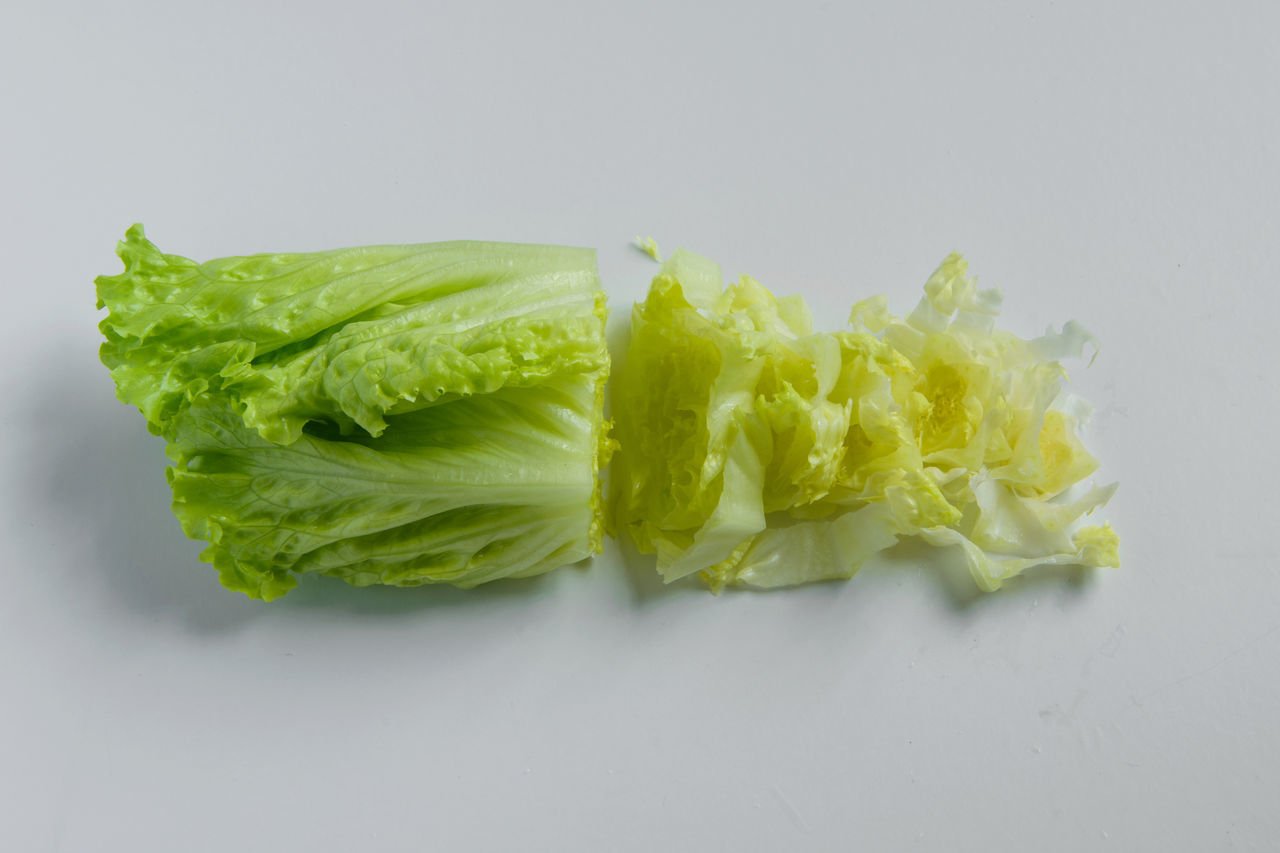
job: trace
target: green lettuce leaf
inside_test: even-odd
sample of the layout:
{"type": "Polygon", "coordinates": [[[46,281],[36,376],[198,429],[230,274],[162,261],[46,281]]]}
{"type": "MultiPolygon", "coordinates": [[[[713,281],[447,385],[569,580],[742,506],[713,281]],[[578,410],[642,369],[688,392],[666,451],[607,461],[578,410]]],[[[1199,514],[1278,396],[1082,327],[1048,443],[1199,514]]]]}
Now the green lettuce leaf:
{"type": "Polygon", "coordinates": [[[634,310],[632,340],[613,394],[622,450],[614,464],[613,521],[643,551],[657,553],[659,571],[669,581],[698,572],[715,590],[733,584],[770,587],[852,576],[866,560],[906,536],[961,549],[977,585],[987,590],[1038,564],[1118,565],[1118,541],[1109,525],[1082,527],[1082,520],[1109,500],[1116,486],[1079,490],[1098,465],[1078,438],[1088,407],[1064,392],[1061,358],[1080,357],[1095,341],[1075,323],[1031,342],[995,328],[1001,294],[978,288],[960,255],[950,255],[927,281],[921,303],[904,319],[890,314],[883,296],[854,305],[848,332],[813,333],[809,311],[798,298],[778,299],[748,276],[725,288],[716,264],[679,249],[660,268],[647,299],[634,310]]]}
{"type": "Polygon", "coordinates": [[[598,552],[602,536],[598,472],[610,447],[601,410],[609,361],[604,339],[605,309],[593,252],[584,249],[475,242],[369,247],[313,253],[226,258],[202,264],[160,252],[135,224],[119,247],[125,273],[97,279],[99,305],[107,307],[101,356],[116,382],[118,397],[142,410],[150,428],[167,440],[174,511],[188,535],[210,542],[202,557],[215,565],[225,586],[265,600],[284,594],[306,572],[338,576],[356,585],[446,583],[467,587],[498,578],[534,575],[598,552]]]}

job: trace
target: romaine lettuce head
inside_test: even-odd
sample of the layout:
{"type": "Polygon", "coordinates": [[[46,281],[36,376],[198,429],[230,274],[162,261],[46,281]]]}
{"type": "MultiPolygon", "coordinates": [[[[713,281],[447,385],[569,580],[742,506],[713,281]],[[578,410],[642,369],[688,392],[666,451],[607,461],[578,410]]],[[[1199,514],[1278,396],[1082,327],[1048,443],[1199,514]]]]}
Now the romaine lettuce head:
{"type": "Polygon", "coordinates": [[[122,400],[141,409],[151,430],[167,440],[174,511],[188,535],[210,542],[202,557],[216,566],[225,586],[265,600],[285,593],[305,571],[337,576],[357,585],[447,582],[466,587],[498,578],[534,575],[600,551],[599,472],[609,445],[601,409],[609,363],[604,338],[605,300],[591,249],[473,242],[367,247],[322,252],[226,258],[201,264],[159,251],[135,224],[118,248],[126,271],[97,279],[99,306],[107,308],[101,354],[122,400]]]}
{"type": "Polygon", "coordinates": [[[1030,342],[994,328],[1001,295],[978,288],[960,255],[949,256],[928,280],[921,303],[904,319],[890,314],[883,296],[854,305],[849,330],[832,334],[813,332],[809,310],[797,298],[778,299],[748,276],[724,289],[718,265],[680,249],[662,266],[646,300],[634,309],[631,343],[613,394],[622,450],[614,464],[613,520],[643,551],[657,554],[659,572],[669,581],[698,572],[715,589],[732,583],[768,587],[852,576],[867,559],[906,536],[961,549],[976,582],[987,591],[1037,563],[1118,564],[1117,538],[1109,526],[1080,527],[1079,521],[1107,502],[1116,487],[1077,488],[1098,467],[1077,436],[1088,407],[1063,392],[1062,357],[1079,357],[1094,341],[1077,324],[1030,342]]]}

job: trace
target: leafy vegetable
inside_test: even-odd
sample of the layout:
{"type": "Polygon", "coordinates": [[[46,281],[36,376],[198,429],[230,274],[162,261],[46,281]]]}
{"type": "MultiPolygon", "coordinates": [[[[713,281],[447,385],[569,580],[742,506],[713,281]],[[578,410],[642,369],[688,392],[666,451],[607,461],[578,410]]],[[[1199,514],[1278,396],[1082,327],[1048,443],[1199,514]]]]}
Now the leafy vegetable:
{"type": "Polygon", "coordinates": [[[635,239],[636,246],[642,251],[656,261],[662,261],[659,247],[655,240],[650,236],[641,237],[637,236],[635,239]]]}
{"type": "Polygon", "coordinates": [[[465,587],[495,579],[537,574],[599,552],[601,536],[598,470],[609,447],[601,410],[609,359],[604,340],[605,303],[592,250],[501,243],[459,242],[226,258],[201,264],[159,251],[135,224],[117,250],[127,269],[96,280],[100,308],[104,306],[102,361],[111,370],[120,399],[141,409],[151,430],[167,440],[174,511],[188,535],[210,542],[201,557],[215,565],[225,586],[268,601],[285,593],[305,571],[340,577],[356,585],[448,582],[465,587]]]}
{"type": "Polygon", "coordinates": [[[960,549],[977,584],[987,591],[1036,564],[1118,565],[1118,540],[1109,525],[1080,527],[1079,521],[1109,500],[1116,486],[1077,488],[1098,467],[1076,434],[1089,408],[1063,391],[1062,357],[1079,357],[1094,341],[1078,324],[1030,341],[993,329],[1001,298],[996,290],[979,290],[960,255],[949,256],[925,284],[925,297],[907,318],[891,316],[883,296],[855,304],[847,332],[813,333],[810,311],[798,297],[777,298],[749,276],[724,289],[718,265],[679,249],[661,267],[647,298],[633,312],[631,345],[613,394],[622,449],[613,473],[615,521],[644,552],[657,553],[659,570],[668,582],[698,572],[715,590],[732,583],[769,587],[852,576],[867,559],[906,536],[960,549]]]}

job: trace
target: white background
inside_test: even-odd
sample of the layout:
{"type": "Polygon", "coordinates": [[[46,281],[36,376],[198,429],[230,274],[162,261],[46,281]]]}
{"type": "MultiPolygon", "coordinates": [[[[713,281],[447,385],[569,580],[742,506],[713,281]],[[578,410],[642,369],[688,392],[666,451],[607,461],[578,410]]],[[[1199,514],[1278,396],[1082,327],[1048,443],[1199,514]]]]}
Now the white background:
{"type": "Polygon", "coordinates": [[[1151,3],[853,4],[267,5],[7,4],[0,16],[0,236],[3,253],[0,438],[0,848],[7,851],[506,850],[1269,850],[1280,836],[1280,577],[1277,573],[1277,239],[1280,235],[1280,18],[1272,4],[1151,3]],[[1106,515],[1121,533],[1124,568],[1086,576],[1052,570],[982,597],[927,551],[903,547],[850,582],[761,595],[661,587],[649,561],[610,544],[592,565],[476,591],[360,589],[314,579],[272,606],[225,592],[169,514],[162,450],[98,365],[92,277],[119,270],[113,244],[135,219],[164,250],[195,257],[463,237],[597,246],[617,335],[655,268],[627,243],[637,232],[695,249],[784,293],[803,292],[832,329],[855,300],[880,291],[906,311],[935,264],[954,247],[1006,295],[1006,326],[1028,336],[1075,316],[1103,340],[1096,365],[1073,372],[1076,389],[1099,405],[1090,443],[1122,488],[1106,515]]]}

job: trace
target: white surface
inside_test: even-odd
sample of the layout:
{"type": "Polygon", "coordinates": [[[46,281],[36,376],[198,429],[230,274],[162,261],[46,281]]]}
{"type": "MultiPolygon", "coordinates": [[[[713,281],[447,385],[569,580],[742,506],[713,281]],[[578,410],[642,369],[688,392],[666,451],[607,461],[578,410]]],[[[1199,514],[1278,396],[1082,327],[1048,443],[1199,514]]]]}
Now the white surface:
{"type": "Polygon", "coordinates": [[[0,648],[0,849],[10,851],[445,850],[1269,850],[1279,837],[1280,585],[1276,554],[1276,241],[1280,231],[1278,16],[1271,4],[1045,3],[852,11],[837,3],[700,7],[659,4],[329,8],[116,3],[32,4],[0,11],[0,230],[4,262],[0,648]],[[883,291],[905,310],[938,259],[955,247],[1006,294],[1006,325],[1027,335],[1075,316],[1103,339],[1102,355],[1075,387],[1100,405],[1091,443],[1122,487],[1107,515],[1122,534],[1124,569],[1078,581],[1054,572],[979,598],[910,548],[845,584],[714,598],[694,587],[661,589],[645,559],[625,559],[614,542],[591,567],[471,592],[365,590],[314,580],[270,607],[224,592],[168,513],[161,449],[97,364],[92,276],[118,269],[113,242],[137,219],[163,249],[193,256],[467,237],[596,245],[619,329],[654,268],[626,243],[636,232],[692,247],[783,292],[802,291],[834,328],[856,298],[883,291]]]}

